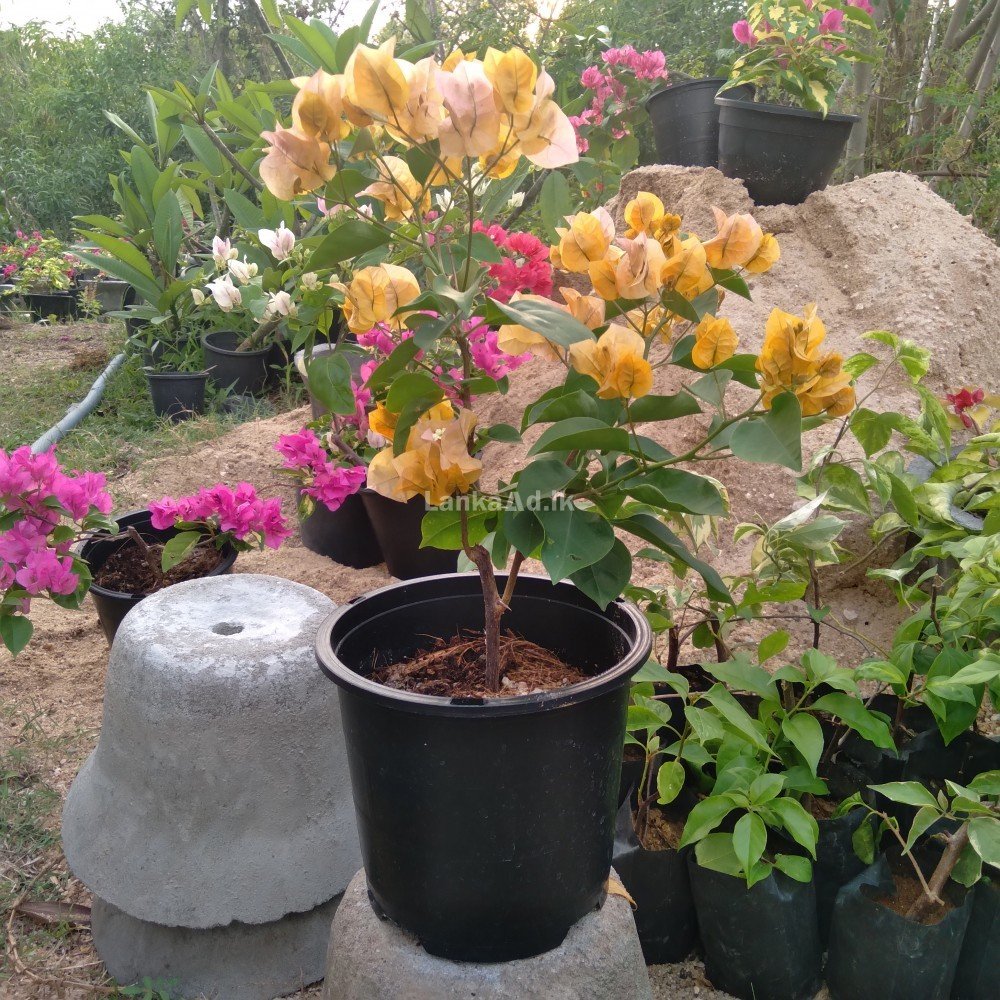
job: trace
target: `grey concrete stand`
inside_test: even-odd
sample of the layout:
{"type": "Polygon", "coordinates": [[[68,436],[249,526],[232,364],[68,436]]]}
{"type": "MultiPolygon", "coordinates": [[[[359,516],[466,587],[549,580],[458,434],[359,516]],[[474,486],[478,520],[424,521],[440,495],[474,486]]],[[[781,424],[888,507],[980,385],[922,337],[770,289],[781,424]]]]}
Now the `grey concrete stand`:
{"type": "Polygon", "coordinates": [[[111,652],[100,741],[72,784],[63,813],[63,846],[72,871],[95,893],[94,943],[114,976],[166,978],[164,958],[172,947],[188,954],[197,973],[197,996],[243,1000],[278,995],[322,975],[322,928],[361,861],[337,692],[316,666],[314,644],[317,627],[334,606],[326,596],[292,581],[250,574],[207,578],[174,585],[140,602],[123,620],[111,652]],[[258,988],[270,967],[282,982],[258,988]],[[218,982],[213,993],[211,963],[217,958],[218,982]]]}
{"type": "Polygon", "coordinates": [[[651,1000],[651,988],[629,903],[620,897],[609,895],[604,905],[575,924],[560,947],[530,959],[493,964],[455,962],[428,955],[412,936],[376,915],[369,902],[364,870],[351,881],[334,919],[322,1000],[651,1000]]]}

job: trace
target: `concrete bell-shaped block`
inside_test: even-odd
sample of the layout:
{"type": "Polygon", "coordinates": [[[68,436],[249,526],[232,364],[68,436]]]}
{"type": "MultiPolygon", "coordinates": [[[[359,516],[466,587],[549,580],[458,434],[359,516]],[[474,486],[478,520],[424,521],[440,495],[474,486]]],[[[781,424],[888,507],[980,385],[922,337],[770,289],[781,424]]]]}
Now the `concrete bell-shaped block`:
{"type": "Polygon", "coordinates": [[[168,927],[211,928],[236,922],[260,924],[312,910],[343,892],[361,864],[336,685],[324,677],[315,663],[314,641],[320,622],[334,606],[327,597],[301,584],[267,576],[243,574],[194,580],[169,587],[139,603],[123,621],[111,652],[100,741],[73,783],[63,813],[63,846],[72,871],[99,897],[130,917],[168,927]]]}

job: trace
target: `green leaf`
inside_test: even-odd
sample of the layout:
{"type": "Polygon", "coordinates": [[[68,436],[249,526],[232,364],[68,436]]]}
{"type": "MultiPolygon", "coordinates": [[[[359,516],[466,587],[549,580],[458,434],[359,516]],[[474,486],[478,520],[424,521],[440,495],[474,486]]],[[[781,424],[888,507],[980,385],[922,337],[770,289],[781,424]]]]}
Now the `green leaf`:
{"type": "Polygon", "coordinates": [[[951,873],[951,878],[958,883],[969,889],[981,880],[983,859],[971,844],[968,844],[961,853],[951,873]]]}
{"type": "Polygon", "coordinates": [[[628,549],[621,540],[615,539],[614,544],[607,554],[595,563],[571,574],[570,580],[603,610],[624,591],[630,579],[632,566],[632,558],[628,549]]]}
{"type": "Polygon", "coordinates": [[[783,393],[774,399],[771,410],[764,416],[736,424],[729,441],[733,454],[747,461],[759,463],[778,464],[795,471],[800,471],[802,463],[801,446],[801,409],[795,394],[783,393]]]}
{"type": "Polygon", "coordinates": [[[993,865],[1000,865],[1000,819],[993,817],[977,817],[969,820],[969,840],[976,852],[983,861],[993,865]]]}
{"type": "Polygon", "coordinates": [[[171,191],[166,193],[157,206],[153,226],[154,243],[159,258],[165,270],[169,275],[174,273],[183,236],[183,220],[179,203],[175,193],[171,191]]]}
{"type": "Polygon", "coordinates": [[[701,409],[696,399],[687,392],[681,392],[671,395],[648,395],[631,402],[629,411],[634,423],[638,423],[669,420],[700,413],[701,409]]]}
{"type": "Polygon", "coordinates": [[[538,458],[528,465],[517,475],[516,492],[521,503],[529,510],[537,510],[541,505],[541,500],[551,496],[554,492],[561,491],[575,476],[577,472],[558,459],[554,458],[538,458]]]}
{"type": "Polygon", "coordinates": [[[557,422],[545,430],[529,451],[529,456],[548,451],[595,450],[617,452],[627,452],[630,447],[630,434],[623,428],[608,426],[604,421],[589,417],[573,417],[557,422]]]}
{"type": "Polygon", "coordinates": [[[0,614],[0,637],[11,654],[15,656],[22,651],[30,640],[33,632],[33,623],[26,617],[19,614],[0,614]]]}
{"type": "Polygon", "coordinates": [[[906,841],[906,851],[910,851],[918,839],[936,822],[941,818],[941,811],[938,807],[924,806],[918,810],[913,819],[906,841]]]}
{"type": "Polygon", "coordinates": [[[774,866],[791,878],[802,883],[810,883],[813,878],[813,865],[809,859],[798,855],[776,854],[774,860],[774,866]]]}
{"type": "Polygon", "coordinates": [[[357,406],[351,386],[352,372],[347,358],[337,350],[314,356],[308,364],[306,377],[310,392],[322,405],[335,414],[353,414],[357,406]]]}
{"type": "Polygon", "coordinates": [[[852,432],[864,450],[868,458],[885,448],[891,439],[893,431],[891,417],[862,407],[852,413],[849,424],[852,432]]]}
{"type": "Polygon", "coordinates": [[[712,796],[702,800],[693,807],[687,818],[679,845],[682,848],[692,843],[696,843],[717,828],[722,821],[737,807],[731,799],[721,796],[712,796]]]}
{"type": "Polygon", "coordinates": [[[864,352],[858,352],[846,359],[842,364],[842,368],[851,378],[855,380],[873,367],[879,364],[879,359],[870,353],[864,352]]]}
{"type": "Polygon", "coordinates": [[[870,785],[871,790],[895,802],[918,807],[928,807],[940,811],[940,807],[935,796],[928,788],[916,781],[909,781],[905,782],[892,782],[870,785]]]}
{"type": "Polygon", "coordinates": [[[767,842],[767,830],[762,820],[756,814],[748,813],[738,820],[733,831],[733,849],[744,871],[749,872],[762,856],[767,842]]]}
{"type": "Polygon", "coordinates": [[[227,170],[227,165],[218,149],[201,129],[187,124],[182,124],[181,129],[184,137],[196,158],[208,174],[214,178],[220,177],[227,170]]]}
{"type": "Polygon", "coordinates": [[[790,633],[782,629],[778,629],[764,637],[758,645],[757,654],[759,663],[763,663],[784,651],[790,640],[790,633]]]}
{"type": "Polygon", "coordinates": [[[814,858],[816,857],[816,846],[819,834],[818,822],[803,807],[797,800],[787,797],[783,797],[772,800],[767,807],[777,815],[782,825],[789,835],[814,858]]]}
{"type": "Polygon", "coordinates": [[[758,665],[749,663],[746,659],[738,654],[734,659],[723,663],[707,663],[705,669],[733,690],[751,692],[758,695],[766,700],[774,698],[776,693],[774,682],[769,672],[758,665]]]}
{"type": "Polygon", "coordinates": [[[867,740],[882,749],[895,750],[889,727],[873,714],[856,698],[841,692],[832,692],[821,697],[812,706],[816,712],[828,712],[857,732],[867,740]]]}
{"type": "Polygon", "coordinates": [[[533,557],[542,544],[544,537],[544,529],[532,511],[511,509],[503,512],[502,526],[504,534],[514,548],[525,556],[533,557]]]}
{"type": "Polygon", "coordinates": [[[818,765],[824,749],[824,739],[822,729],[818,720],[813,716],[804,712],[799,712],[785,718],[781,725],[782,733],[803,757],[815,776],[818,765]]]}
{"type": "Polygon", "coordinates": [[[323,240],[313,253],[308,264],[309,269],[316,271],[331,267],[343,261],[357,257],[387,243],[390,238],[390,234],[367,223],[357,220],[348,220],[341,224],[323,240]]]}
{"type": "Polygon", "coordinates": [[[683,788],[685,781],[685,771],[683,766],[677,759],[663,763],[657,773],[657,780],[658,804],[665,805],[671,803],[677,798],[683,788]]]}
{"type": "Polygon", "coordinates": [[[552,240],[556,239],[555,228],[565,226],[565,217],[572,212],[572,204],[567,180],[564,174],[557,170],[551,170],[543,183],[539,196],[539,204],[542,220],[548,239],[552,240]]]}
{"type": "Polygon", "coordinates": [[[267,219],[262,209],[243,194],[235,189],[231,188],[226,190],[224,196],[226,203],[237,222],[241,227],[255,233],[260,229],[266,227],[267,219]]]}
{"type": "Polygon", "coordinates": [[[867,818],[861,822],[852,835],[852,845],[857,856],[867,865],[873,864],[876,851],[876,840],[872,822],[867,818]]]}
{"type": "Polygon", "coordinates": [[[675,468],[661,468],[633,477],[629,482],[627,488],[630,495],[642,503],[663,509],[698,515],[725,516],[729,511],[729,504],[721,486],[717,481],[705,476],[675,468]]]}
{"type": "Polygon", "coordinates": [[[732,836],[728,834],[710,834],[697,844],[695,851],[696,860],[701,867],[736,877],[741,877],[744,873],[733,848],[732,836]]]}
{"type": "Polygon", "coordinates": [[[508,443],[516,443],[521,441],[521,435],[517,428],[507,424],[502,423],[489,426],[485,432],[485,436],[490,440],[508,443]]]}
{"type": "MultiPolygon", "coordinates": [[[[457,506],[449,509],[428,509],[421,522],[421,546],[446,550],[462,549],[461,518],[461,509],[457,506]]],[[[473,546],[483,541],[489,533],[488,521],[497,515],[495,510],[477,508],[467,513],[467,526],[469,542],[473,546]]]]}
{"type": "Polygon", "coordinates": [[[583,509],[571,503],[558,508],[540,509],[534,513],[545,533],[541,554],[541,560],[552,581],[558,582],[597,562],[611,550],[615,541],[614,531],[606,519],[593,511],[583,509]]]}
{"type": "Polygon", "coordinates": [[[198,531],[185,531],[179,533],[168,540],[163,546],[161,563],[163,573],[167,572],[184,560],[203,537],[202,533],[198,531]]]}
{"type": "Polygon", "coordinates": [[[577,342],[595,339],[592,331],[554,303],[540,301],[522,300],[511,303],[503,303],[490,299],[491,310],[500,314],[503,322],[518,324],[542,336],[553,343],[565,347],[577,342]]]}

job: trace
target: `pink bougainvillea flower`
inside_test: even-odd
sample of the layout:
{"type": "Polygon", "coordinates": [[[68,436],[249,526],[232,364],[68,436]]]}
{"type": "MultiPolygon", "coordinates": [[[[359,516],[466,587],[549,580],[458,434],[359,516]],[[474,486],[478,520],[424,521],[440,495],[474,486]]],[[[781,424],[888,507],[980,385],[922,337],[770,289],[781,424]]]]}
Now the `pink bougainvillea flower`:
{"type": "Polygon", "coordinates": [[[971,429],[976,426],[974,419],[967,411],[971,410],[983,402],[986,394],[982,388],[965,387],[952,393],[946,393],[945,398],[951,404],[953,411],[961,420],[965,427],[971,429]]]}
{"type": "Polygon", "coordinates": [[[739,44],[746,45],[752,47],[756,44],[756,36],[748,20],[744,19],[735,22],[732,26],[732,32],[734,37],[739,44]]]}
{"type": "Polygon", "coordinates": [[[843,29],[845,15],[842,10],[836,8],[832,8],[823,14],[819,26],[821,31],[825,33],[840,33],[843,29]]]}

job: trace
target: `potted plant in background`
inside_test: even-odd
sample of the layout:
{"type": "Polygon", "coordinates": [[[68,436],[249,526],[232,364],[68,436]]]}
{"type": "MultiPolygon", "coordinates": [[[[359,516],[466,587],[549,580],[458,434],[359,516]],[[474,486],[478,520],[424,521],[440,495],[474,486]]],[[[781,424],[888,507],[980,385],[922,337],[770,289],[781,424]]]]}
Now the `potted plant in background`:
{"type": "Polygon", "coordinates": [[[67,252],[63,243],[54,237],[33,230],[29,235],[18,229],[14,242],[4,246],[0,255],[6,280],[12,284],[14,293],[20,296],[36,320],[76,318],[78,307],[76,276],[80,261],[67,252]]]}
{"type": "MultiPolygon", "coordinates": [[[[100,314],[115,312],[124,308],[126,296],[131,286],[127,281],[113,277],[97,267],[83,269],[79,278],[79,285],[85,294],[91,296],[100,314]]],[[[82,246],[74,248],[74,252],[82,250],[98,257],[102,255],[99,248],[82,246]]]]}
{"type": "Polygon", "coordinates": [[[144,368],[154,413],[159,417],[164,417],[176,423],[204,413],[206,402],[206,387],[209,373],[205,370],[202,349],[196,337],[182,335],[174,343],[167,345],[157,339],[148,350],[149,362],[144,368]]]}
{"type": "Polygon", "coordinates": [[[790,0],[778,5],[761,2],[750,4],[745,18],[733,24],[733,35],[744,50],[735,60],[730,76],[716,100],[719,110],[718,166],[726,176],[741,179],[757,204],[797,203],[828,184],[858,116],[831,112],[839,83],[857,61],[871,61],[873,57],[859,50],[859,39],[875,27],[867,0],[846,0],[833,3],[790,0]],[[750,84],[756,89],[757,102],[737,98],[729,92],[750,84]]]}
{"type": "MultiPolygon", "coordinates": [[[[611,857],[628,679],[644,663],[651,640],[645,619],[619,597],[631,574],[631,556],[616,528],[658,548],[673,565],[694,568],[718,600],[728,599],[724,584],[656,515],[674,510],[721,515],[728,507],[720,484],[680,466],[710,453],[799,467],[801,416],[843,413],[853,407],[853,389],[837,358],[821,354],[822,326],[811,308],[803,318],[775,311],[762,356],[736,355],[737,333],[719,316],[720,290],[748,294],[741,270],[764,271],[778,258],[777,244],[748,216],[720,217],[718,235],[703,242],[647,192],[626,207],[627,231],[619,235],[607,212],[581,213],[567,221],[551,254],[557,268],[591,279],[587,295],[559,277],[563,306],[529,293],[501,303],[483,287],[496,247],[473,223],[489,224],[490,185],[515,170],[522,155],[544,169],[569,164],[577,157],[573,127],[553,99],[553,81],[520,51],[488,52],[479,59],[397,59],[392,39],[377,49],[357,45],[339,75],[320,71],[297,83],[291,125],[269,131],[261,173],[272,194],[289,201],[324,186],[328,204],[335,174],[358,171],[350,186],[336,185],[344,219],[327,237],[326,255],[339,254],[345,320],[354,331],[384,322],[412,331],[365,381],[394,421],[392,439],[369,463],[368,486],[396,502],[425,498],[424,540],[467,556],[477,573],[428,578],[384,588],[338,610],[322,628],[317,645],[321,665],[340,686],[367,878],[374,906],[417,935],[428,951],[459,959],[501,960],[532,955],[558,944],[570,926],[602,898],[611,857]],[[482,421],[471,400],[503,389],[503,381],[479,374],[469,341],[473,316],[497,328],[497,349],[513,356],[529,353],[565,368],[566,380],[528,407],[521,428],[482,421]],[[704,410],[716,417],[685,455],[672,455],[635,427],[704,410]],[[538,424],[527,460],[500,483],[483,484],[491,452],[538,424]],[[671,396],[652,394],[655,370],[671,364],[692,375],[689,389],[671,396]],[[441,342],[453,346],[463,363],[455,372],[427,370],[422,354],[441,342]],[[446,182],[453,189],[449,209],[428,219],[433,187],[446,182]],[[523,560],[539,556],[549,578],[518,578],[523,560]],[[721,398],[738,383],[750,391],[727,409],[721,398]],[[454,412],[446,418],[429,412],[447,398],[454,412]],[[796,372],[784,360],[792,346],[797,351],[796,372]]],[[[346,395],[351,373],[337,376],[346,395]]]]}
{"type": "Polygon", "coordinates": [[[123,618],[139,601],[164,587],[185,580],[229,573],[239,552],[257,548],[276,548],[291,534],[282,515],[280,498],[261,499],[251,485],[243,482],[232,489],[221,483],[180,499],[165,497],[146,508],[117,516],[117,531],[94,534],[79,547],[79,556],[89,567],[93,581],[91,592],[106,639],[111,643],[123,618]]]}
{"type": "Polygon", "coordinates": [[[975,996],[980,988],[995,989],[995,975],[987,971],[996,954],[981,949],[997,938],[993,926],[977,926],[972,950],[962,950],[976,893],[960,891],[983,881],[987,871],[996,872],[1000,866],[1000,770],[974,776],[965,786],[950,781],[946,791],[936,797],[918,782],[893,782],[871,787],[883,798],[919,809],[905,836],[896,818],[874,807],[865,807],[880,821],[877,836],[867,824],[859,828],[858,853],[873,864],[840,892],[835,909],[827,973],[831,996],[845,999],[864,995],[880,996],[890,1000],[936,1000],[952,996],[975,996]],[[878,843],[886,832],[895,840],[898,856],[874,858],[878,843]],[[957,993],[951,990],[961,958],[965,964],[957,993]]]}

